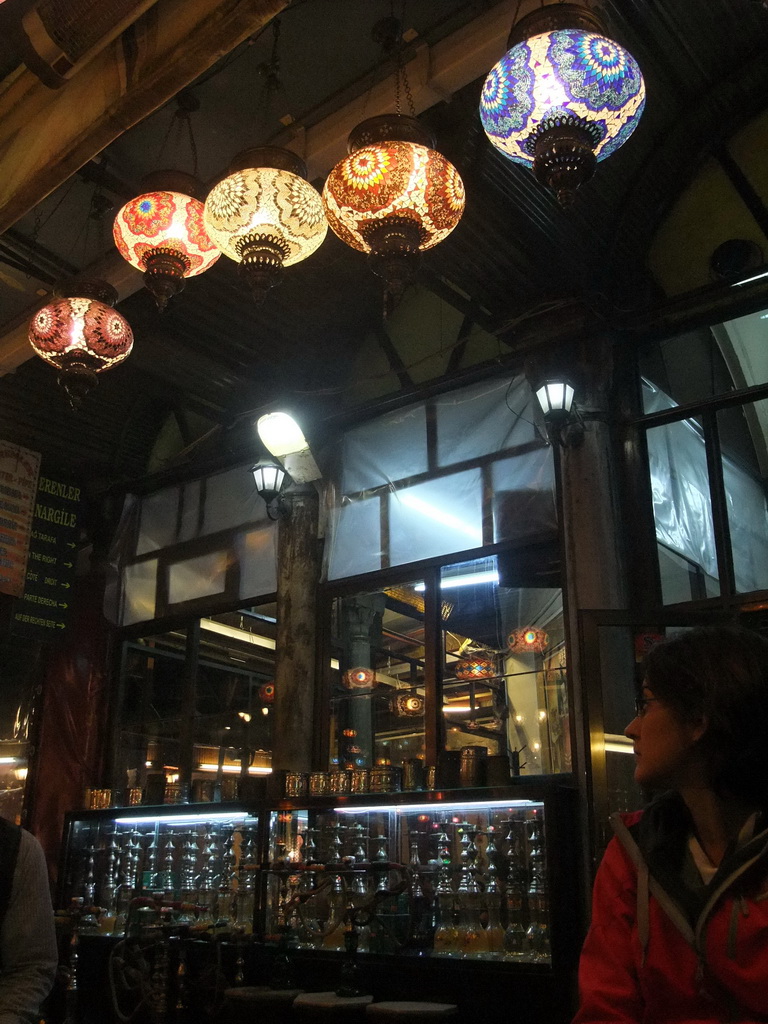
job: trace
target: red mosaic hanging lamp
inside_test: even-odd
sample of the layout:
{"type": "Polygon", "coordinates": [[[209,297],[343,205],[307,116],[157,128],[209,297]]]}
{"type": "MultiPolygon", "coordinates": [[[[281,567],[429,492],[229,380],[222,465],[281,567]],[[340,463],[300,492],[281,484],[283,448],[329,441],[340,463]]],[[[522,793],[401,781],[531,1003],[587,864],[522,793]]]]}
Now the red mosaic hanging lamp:
{"type": "Polygon", "coordinates": [[[113,225],[113,235],[116,247],[126,261],[144,273],[144,284],[154,297],[160,312],[164,310],[169,299],[182,290],[187,278],[197,276],[209,269],[221,255],[206,231],[203,221],[204,206],[201,200],[202,186],[193,176],[179,171],[158,171],[146,177],[142,183],[142,193],[120,208],[113,225]]]}
{"type": "Polygon", "coordinates": [[[29,341],[35,353],[58,370],[58,381],[66,392],[73,408],[78,409],[83,399],[97,382],[97,375],[118,365],[130,354],[133,344],[133,332],[124,317],[113,308],[118,296],[115,288],[107,282],[96,280],[82,280],[61,286],[57,290],[57,297],[37,312],[29,324],[29,341]]]}

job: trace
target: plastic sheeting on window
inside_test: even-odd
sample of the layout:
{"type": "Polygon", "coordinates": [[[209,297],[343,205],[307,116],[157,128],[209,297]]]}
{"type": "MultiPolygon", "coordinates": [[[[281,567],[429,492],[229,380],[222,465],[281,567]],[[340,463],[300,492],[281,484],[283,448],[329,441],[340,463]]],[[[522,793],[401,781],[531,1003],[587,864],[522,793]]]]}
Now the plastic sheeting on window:
{"type": "Polygon", "coordinates": [[[482,518],[482,482],[480,470],[475,469],[428,481],[392,492],[389,503],[389,546],[390,562],[397,565],[420,559],[481,547],[483,543],[482,518]]]}
{"type": "Polygon", "coordinates": [[[168,569],[168,603],[172,605],[215,595],[225,592],[228,557],[227,551],[222,550],[191,557],[170,565],[168,569]]]}
{"type": "Polygon", "coordinates": [[[122,625],[128,625],[139,622],[152,620],[156,614],[157,570],[158,563],[155,557],[125,567],[121,578],[122,606],[113,620],[122,625]]]}
{"type": "MultiPolygon", "coordinates": [[[[719,578],[704,437],[698,424],[692,420],[683,420],[647,430],[650,475],[657,540],[692,562],[714,579],[719,578]]],[[[737,592],[748,592],[765,586],[768,563],[768,510],[764,486],[724,455],[723,475],[728,511],[737,592]]],[[[647,413],[674,407],[675,403],[650,383],[643,381],[644,407],[647,413]]]]}
{"type": "Polygon", "coordinates": [[[211,595],[213,609],[216,601],[245,601],[276,592],[276,523],[269,520],[263,500],[256,493],[250,466],[241,466],[212,476],[171,487],[144,497],[127,496],[110,554],[111,572],[105,596],[104,613],[109,620],[124,625],[147,621],[169,612],[169,608],[157,608],[158,593],[162,591],[161,583],[167,583],[169,606],[211,595]],[[217,546],[212,562],[208,555],[212,543],[205,540],[205,550],[195,551],[195,542],[217,534],[217,546]]]}
{"type": "Polygon", "coordinates": [[[331,510],[325,572],[327,579],[340,579],[392,566],[479,548],[485,543],[553,534],[557,528],[552,450],[535,427],[532,395],[524,377],[506,378],[468,387],[386,415],[346,434],[341,449],[340,492],[331,510]],[[456,473],[445,471],[456,465],[456,473]]]}
{"type": "Polygon", "coordinates": [[[446,467],[540,440],[533,418],[533,403],[530,388],[524,377],[485,382],[437,397],[433,402],[437,421],[437,466],[446,467]]]}
{"type": "Polygon", "coordinates": [[[658,541],[687,558],[713,578],[718,578],[718,573],[709,486],[709,476],[703,438],[695,423],[685,420],[647,430],[647,439],[653,507],[658,541]]]}
{"type": "Polygon", "coordinates": [[[266,518],[263,501],[256,492],[251,471],[243,466],[231,470],[161,490],[142,498],[139,532],[135,554],[140,555],[166,548],[174,544],[202,537],[266,518]]]}

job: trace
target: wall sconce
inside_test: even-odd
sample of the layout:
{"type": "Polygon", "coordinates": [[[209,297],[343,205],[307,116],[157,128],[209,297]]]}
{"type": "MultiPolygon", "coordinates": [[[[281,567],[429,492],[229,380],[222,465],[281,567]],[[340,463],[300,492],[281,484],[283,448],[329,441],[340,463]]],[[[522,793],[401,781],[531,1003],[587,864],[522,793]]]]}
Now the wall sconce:
{"type": "Polygon", "coordinates": [[[573,402],[575,391],[573,384],[563,376],[549,378],[534,386],[533,389],[542,411],[547,428],[549,439],[563,447],[576,447],[583,441],[584,431],[583,423],[576,407],[573,402]]]}
{"type": "Polygon", "coordinates": [[[265,502],[269,519],[276,520],[288,514],[287,508],[281,500],[282,491],[288,479],[288,475],[282,466],[269,460],[262,460],[252,468],[256,490],[265,502]]]}

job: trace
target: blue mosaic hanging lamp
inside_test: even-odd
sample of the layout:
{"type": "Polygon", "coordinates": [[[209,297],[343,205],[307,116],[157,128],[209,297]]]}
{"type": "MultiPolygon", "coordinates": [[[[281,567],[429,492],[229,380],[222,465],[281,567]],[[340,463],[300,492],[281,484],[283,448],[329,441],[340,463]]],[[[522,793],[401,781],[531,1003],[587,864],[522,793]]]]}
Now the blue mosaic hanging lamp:
{"type": "Polygon", "coordinates": [[[493,145],[514,162],[532,166],[538,180],[550,186],[563,206],[571,203],[579,186],[593,175],[596,163],[607,158],[624,144],[638,125],[645,103],[645,86],[641,70],[632,55],[617,43],[606,37],[594,12],[577,3],[554,3],[533,11],[512,28],[508,51],[487,75],[481,95],[480,116],[485,131],[493,145]]]}

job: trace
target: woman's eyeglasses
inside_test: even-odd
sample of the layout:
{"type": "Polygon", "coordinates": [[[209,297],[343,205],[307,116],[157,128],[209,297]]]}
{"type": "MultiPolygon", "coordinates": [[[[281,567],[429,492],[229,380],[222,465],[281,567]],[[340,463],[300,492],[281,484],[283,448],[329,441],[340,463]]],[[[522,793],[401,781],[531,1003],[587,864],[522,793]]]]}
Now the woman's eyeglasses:
{"type": "Polygon", "coordinates": [[[635,706],[636,716],[642,718],[645,714],[647,710],[647,706],[651,703],[659,700],[659,698],[637,697],[635,700],[635,706]]]}

